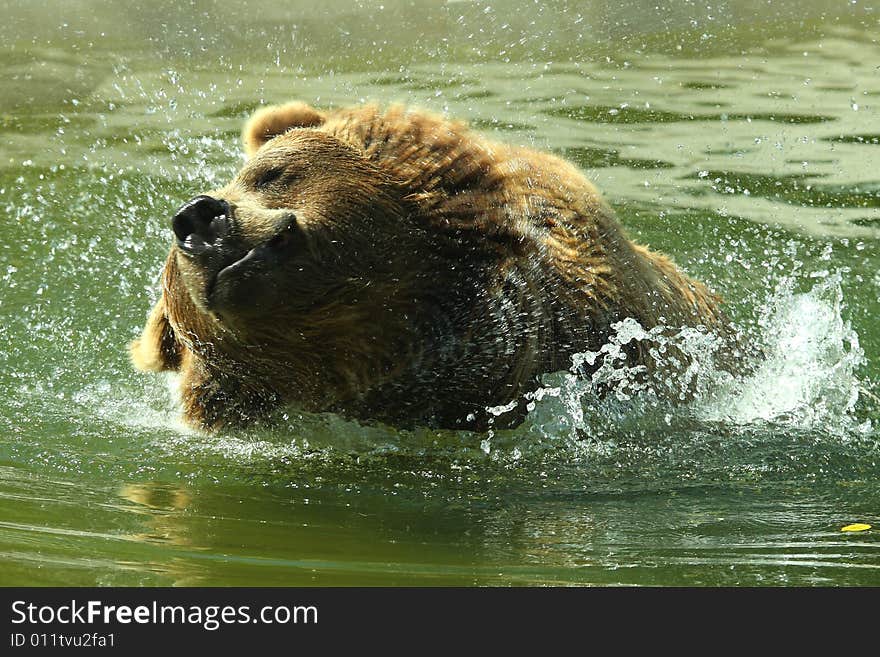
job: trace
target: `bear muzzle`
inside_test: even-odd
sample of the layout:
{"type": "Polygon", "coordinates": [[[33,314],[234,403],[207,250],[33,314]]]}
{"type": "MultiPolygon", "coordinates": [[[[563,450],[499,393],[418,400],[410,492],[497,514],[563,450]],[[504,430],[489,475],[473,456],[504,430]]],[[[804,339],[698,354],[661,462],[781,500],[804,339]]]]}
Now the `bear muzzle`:
{"type": "Polygon", "coordinates": [[[205,263],[209,278],[205,292],[206,307],[214,313],[222,312],[225,316],[258,313],[278,295],[279,280],[277,274],[289,260],[304,251],[304,235],[292,213],[288,213],[280,228],[269,238],[249,248],[236,239],[227,240],[233,243],[226,249],[220,240],[217,250],[217,258],[198,258],[205,263]],[[207,261],[215,260],[217,264],[211,268],[207,261]]]}
{"type": "Polygon", "coordinates": [[[177,211],[172,220],[172,228],[175,235],[178,247],[185,253],[192,255],[201,255],[213,247],[227,232],[229,227],[230,207],[226,201],[217,199],[210,196],[200,195],[187,202],[177,211]]]}

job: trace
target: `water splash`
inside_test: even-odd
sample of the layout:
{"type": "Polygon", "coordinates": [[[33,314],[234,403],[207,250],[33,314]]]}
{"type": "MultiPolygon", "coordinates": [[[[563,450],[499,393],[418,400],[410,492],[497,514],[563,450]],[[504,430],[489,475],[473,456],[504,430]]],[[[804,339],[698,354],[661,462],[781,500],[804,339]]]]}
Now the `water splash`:
{"type": "Polygon", "coordinates": [[[843,294],[840,274],[827,275],[807,293],[795,293],[793,279],[784,279],[768,302],[759,322],[766,357],[752,375],[732,382],[710,401],[697,406],[696,413],[704,419],[740,424],[772,422],[806,430],[822,429],[845,436],[856,428],[861,432],[870,432],[870,422],[858,423],[854,414],[862,386],[857,373],[866,362],[857,333],[843,317],[843,294]]]}
{"type": "Polygon", "coordinates": [[[70,412],[88,419],[98,408],[100,419],[134,430],[158,430],[191,436],[197,433],[184,423],[181,416],[181,407],[177,390],[179,378],[176,374],[168,374],[161,377],[143,377],[133,385],[129,384],[122,385],[105,380],[87,384],[72,395],[70,412]]]}
{"type": "Polygon", "coordinates": [[[863,385],[857,374],[866,361],[856,332],[843,315],[843,295],[840,274],[826,275],[807,292],[796,292],[794,279],[784,279],[766,301],[753,334],[763,356],[754,363],[743,363],[746,374],[735,376],[717,366],[722,353],[722,340],[703,329],[687,328],[670,333],[664,326],[647,330],[630,318],[614,325],[615,334],[599,350],[575,355],[570,371],[544,377],[544,386],[527,395],[530,414],[522,433],[540,437],[543,443],[554,437],[571,444],[619,439],[672,428],[698,430],[722,423],[730,430],[784,429],[799,432],[823,432],[836,441],[872,433],[871,422],[857,418],[856,407],[863,385]],[[653,374],[641,365],[626,365],[625,347],[636,341],[658,363],[653,374]],[[600,365],[588,377],[581,374],[584,364],[593,367],[600,365]]]}

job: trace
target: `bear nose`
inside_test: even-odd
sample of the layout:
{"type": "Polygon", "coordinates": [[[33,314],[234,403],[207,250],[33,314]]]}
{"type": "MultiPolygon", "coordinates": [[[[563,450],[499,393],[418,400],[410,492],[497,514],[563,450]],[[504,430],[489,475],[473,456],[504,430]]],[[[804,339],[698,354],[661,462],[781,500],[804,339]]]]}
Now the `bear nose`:
{"type": "Polygon", "coordinates": [[[172,227],[179,247],[186,252],[193,254],[203,253],[211,247],[217,239],[223,236],[228,228],[229,206],[227,202],[205,195],[200,195],[187,202],[177,211],[172,220],[172,227]]]}

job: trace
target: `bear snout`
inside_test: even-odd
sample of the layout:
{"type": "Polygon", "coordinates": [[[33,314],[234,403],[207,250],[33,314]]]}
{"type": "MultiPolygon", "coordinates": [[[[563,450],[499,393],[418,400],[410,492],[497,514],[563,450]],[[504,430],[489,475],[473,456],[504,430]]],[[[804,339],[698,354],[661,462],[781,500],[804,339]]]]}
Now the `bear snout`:
{"type": "Polygon", "coordinates": [[[246,316],[259,312],[266,307],[271,305],[278,292],[276,276],[272,272],[277,272],[287,258],[292,238],[288,236],[289,231],[284,231],[272,239],[251,249],[240,257],[220,269],[209,283],[206,293],[207,306],[214,312],[222,312],[226,317],[237,316],[246,316]]]}
{"type": "Polygon", "coordinates": [[[199,195],[187,202],[177,211],[172,220],[172,228],[176,238],[178,247],[187,254],[196,255],[204,253],[210,249],[218,239],[224,236],[228,230],[230,210],[229,205],[226,201],[203,195],[199,195]]]}

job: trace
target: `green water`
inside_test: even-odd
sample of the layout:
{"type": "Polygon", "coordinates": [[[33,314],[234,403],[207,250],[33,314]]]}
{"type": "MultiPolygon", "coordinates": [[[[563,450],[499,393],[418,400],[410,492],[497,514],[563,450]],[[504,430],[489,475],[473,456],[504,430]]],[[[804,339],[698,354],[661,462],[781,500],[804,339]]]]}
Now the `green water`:
{"type": "MultiPolygon", "coordinates": [[[[0,585],[336,585],[404,584],[880,585],[880,330],[880,6],[867,2],[552,2],[230,2],[4,1],[0,34],[0,585]],[[258,104],[293,98],[329,107],[372,100],[410,102],[463,119],[500,139],[561,153],[579,163],[604,192],[633,236],[663,251],[726,297],[728,309],[760,343],[768,360],[749,378],[712,384],[704,397],[678,409],[637,400],[595,399],[585,383],[552,375],[524,427],[478,435],[365,427],[331,416],[303,416],[290,409],[275,428],[208,437],[182,429],[166,380],[132,372],[124,347],[143,324],[170,241],[169,216],[183,200],[225,181],[241,163],[237,136],[243,119],[258,104]],[[868,533],[845,534],[839,528],[856,521],[875,525],[868,533]]],[[[707,362],[697,377],[712,382],[716,374],[707,362]]]]}

